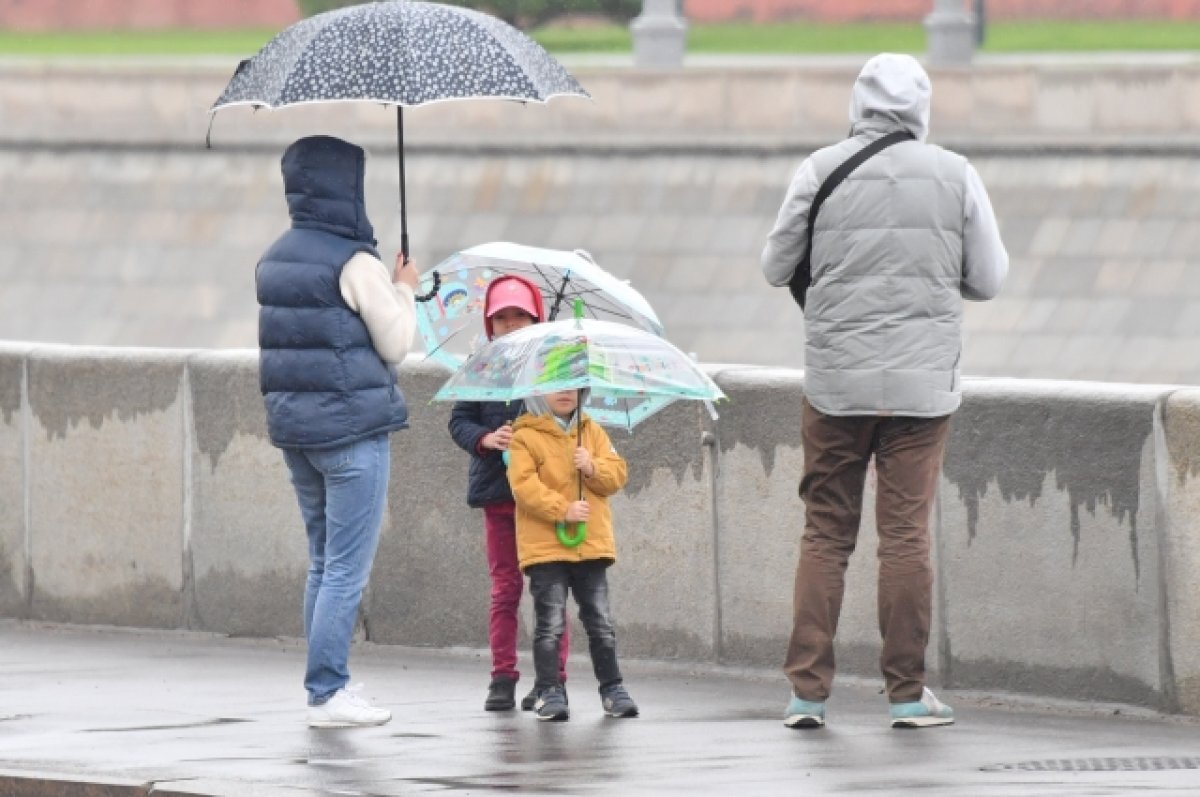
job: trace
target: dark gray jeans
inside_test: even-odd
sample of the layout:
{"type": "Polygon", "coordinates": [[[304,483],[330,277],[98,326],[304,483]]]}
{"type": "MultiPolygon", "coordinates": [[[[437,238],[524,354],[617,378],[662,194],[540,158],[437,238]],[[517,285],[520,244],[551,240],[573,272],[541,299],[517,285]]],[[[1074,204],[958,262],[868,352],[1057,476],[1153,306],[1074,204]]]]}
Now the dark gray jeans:
{"type": "Polygon", "coordinates": [[[612,627],[606,573],[608,561],[554,562],[528,566],[525,571],[530,580],[530,591],[533,598],[536,621],[533,646],[537,690],[561,685],[559,674],[559,650],[564,628],[564,613],[569,588],[579,608],[579,618],[587,632],[593,669],[601,690],[623,682],[617,660],[615,632],[612,627]]]}

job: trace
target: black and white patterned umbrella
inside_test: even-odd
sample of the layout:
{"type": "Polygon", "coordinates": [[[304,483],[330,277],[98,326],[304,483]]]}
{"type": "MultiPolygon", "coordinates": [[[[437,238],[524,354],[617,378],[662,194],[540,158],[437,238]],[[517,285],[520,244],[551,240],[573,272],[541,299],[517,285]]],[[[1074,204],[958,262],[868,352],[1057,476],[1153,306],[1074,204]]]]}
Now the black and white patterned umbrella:
{"type": "Polygon", "coordinates": [[[387,0],[333,10],[300,21],[275,36],[257,55],[242,62],[209,113],[237,105],[274,108],[324,102],[372,102],[396,105],[400,155],[400,186],[403,252],[408,253],[404,184],[403,108],[443,101],[487,98],[542,102],[559,95],[590,96],[564,67],[528,36],[495,17],[465,8],[412,0],[387,0]]]}

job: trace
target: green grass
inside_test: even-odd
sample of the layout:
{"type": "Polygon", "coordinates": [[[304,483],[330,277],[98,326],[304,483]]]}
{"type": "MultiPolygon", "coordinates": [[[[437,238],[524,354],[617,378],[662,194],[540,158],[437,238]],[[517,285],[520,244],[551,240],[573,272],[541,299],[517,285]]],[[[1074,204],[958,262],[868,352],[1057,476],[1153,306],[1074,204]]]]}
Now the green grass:
{"type": "MultiPolygon", "coordinates": [[[[925,48],[924,30],[919,24],[864,24],[842,25],[787,23],[756,25],[735,23],[718,25],[693,25],[689,34],[689,53],[814,54],[859,53],[886,51],[921,53],[925,48]]],[[[0,54],[44,57],[196,55],[251,55],[273,35],[272,30],[200,31],[173,30],[140,32],[20,34],[0,30],[0,54]]],[[[1200,50],[1200,22],[1086,22],[996,23],[989,26],[985,53],[1048,52],[1200,50]]],[[[631,50],[630,31],[620,26],[595,26],[570,29],[549,27],[532,32],[535,39],[555,53],[622,53],[631,50]]]]}
{"type": "Polygon", "coordinates": [[[1200,50],[1200,21],[1128,21],[1119,23],[1084,22],[1072,23],[1048,23],[1016,22],[998,23],[989,27],[985,50],[991,52],[1116,51],[1169,51],[1200,50]]]}
{"type": "MultiPolygon", "coordinates": [[[[919,24],[859,24],[849,25],[788,23],[764,25],[734,24],[691,26],[687,48],[694,53],[817,54],[860,53],[885,51],[919,53],[925,50],[925,31],[919,24]]],[[[996,23],[989,26],[984,52],[1136,51],[1200,50],[1200,22],[1131,21],[1127,22],[1050,22],[996,23]]],[[[616,26],[573,29],[548,28],[533,32],[533,37],[553,52],[617,52],[631,49],[629,31],[616,26]]]]}
{"type": "Polygon", "coordinates": [[[203,55],[250,55],[258,51],[277,31],[244,29],[228,31],[172,30],[156,31],[22,33],[0,30],[0,55],[36,56],[41,57],[203,55]]]}

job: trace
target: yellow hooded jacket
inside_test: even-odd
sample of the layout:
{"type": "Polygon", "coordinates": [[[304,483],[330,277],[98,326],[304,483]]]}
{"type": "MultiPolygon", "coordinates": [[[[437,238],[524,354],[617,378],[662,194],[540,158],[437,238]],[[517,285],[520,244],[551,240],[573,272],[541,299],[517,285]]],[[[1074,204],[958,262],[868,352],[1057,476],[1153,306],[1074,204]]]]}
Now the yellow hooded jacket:
{"type": "Polygon", "coordinates": [[[575,562],[593,560],[615,561],[615,545],[608,497],[619,491],[627,482],[627,464],[613,447],[605,431],[584,412],[581,423],[582,445],[591,454],[595,470],[594,475],[583,480],[584,498],[591,505],[585,541],[573,549],[562,545],[556,537],[556,522],[565,520],[569,505],[578,499],[579,471],[574,467],[573,458],[578,439],[576,428],[564,432],[551,414],[534,415],[526,413],[516,420],[509,452],[508,478],[515,498],[517,550],[520,568],[548,562],[575,562]]]}

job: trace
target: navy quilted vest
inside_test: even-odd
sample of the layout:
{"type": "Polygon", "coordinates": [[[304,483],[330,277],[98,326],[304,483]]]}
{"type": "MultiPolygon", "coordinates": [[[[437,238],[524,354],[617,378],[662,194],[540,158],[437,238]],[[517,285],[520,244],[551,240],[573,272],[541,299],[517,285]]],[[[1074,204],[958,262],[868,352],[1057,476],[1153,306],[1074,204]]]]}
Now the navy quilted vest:
{"type": "Polygon", "coordinates": [[[335,138],[320,136],[301,139],[289,147],[282,159],[283,179],[292,226],[265,252],[255,272],[259,305],[260,387],[265,399],[269,437],[280,448],[314,449],[331,448],[406,427],[407,408],[393,371],[376,353],[363,320],[344,302],[338,285],[344,264],[358,251],[377,255],[371,224],[366,216],[363,187],[364,154],[361,148],[335,138]]]}

